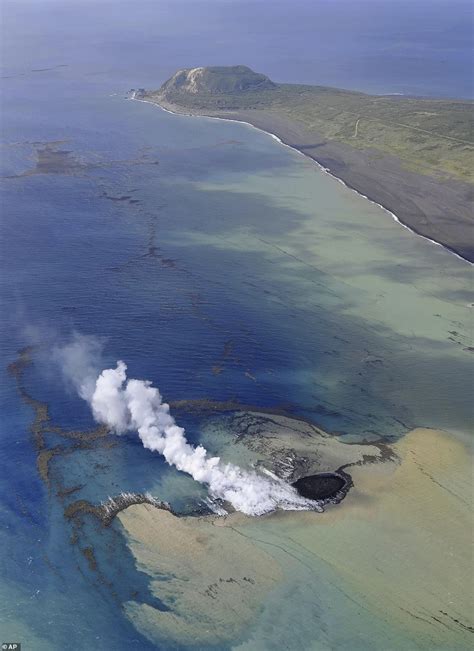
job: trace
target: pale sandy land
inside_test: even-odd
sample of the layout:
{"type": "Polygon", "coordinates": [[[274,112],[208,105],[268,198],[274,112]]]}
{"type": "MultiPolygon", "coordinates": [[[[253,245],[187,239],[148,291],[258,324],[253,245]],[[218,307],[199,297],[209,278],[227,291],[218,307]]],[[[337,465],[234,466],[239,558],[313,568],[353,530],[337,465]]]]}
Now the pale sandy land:
{"type": "MultiPolygon", "coordinates": [[[[472,527],[472,456],[465,446],[446,433],[417,428],[392,447],[400,459],[351,468],[355,487],[343,503],[320,515],[309,513],[279,514],[272,518],[248,519],[238,514],[224,520],[179,518],[145,505],[130,507],[119,516],[130,538],[130,546],[140,568],[152,575],[161,573],[175,577],[167,583],[155,579],[153,586],[157,595],[172,607],[173,613],[162,613],[148,606],[129,601],[126,607],[127,613],[139,630],[153,640],[168,637],[183,644],[217,643],[235,638],[254,621],[272,590],[291,578],[291,560],[288,566],[274,546],[298,548],[309,558],[313,557],[316,576],[321,563],[332,572],[335,583],[371,617],[412,642],[410,648],[453,651],[470,648],[472,619],[472,557],[470,546],[472,527]],[[232,577],[238,582],[225,582],[232,577]]],[[[262,633],[256,626],[255,635],[242,648],[258,648],[262,633]]],[[[310,570],[307,581],[315,579],[310,570]]]]}
{"type": "Polygon", "coordinates": [[[173,610],[163,613],[149,606],[130,601],[125,606],[126,614],[142,633],[154,642],[169,639],[184,645],[220,643],[239,636],[241,629],[258,615],[259,607],[268,591],[282,579],[279,565],[270,555],[240,534],[228,526],[214,526],[214,518],[178,518],[168,512],[158,510],[148,505],[127,508],[119,517],[128,534],[130,547],[137,560],[139,568],[154,577],[151,586],[157,597],[173,610]],[[170,577],[168,581],[159,580],[159,575],[170,577]]]}
{"type": "Polygon", "coordinates": [[[473,592],[472,571],[472,498],[473,484],[471,451],[447,433],[419,428],[411,432],[393,446],[400,459],[400,463],[388,462],[352,468],[355,488],[341,505],[327,511],[316,522],[306,514],[287,516],[291,521],[291,538],[332,566],[356,599],[368,606],[376,616],[413,635],[422,649],[469,649],[474,637],[465,627],[472,627],[473,592]]]}
{"type": "Polygon", "coordinates": [[[329,434],[317,427],[306,422],[282,415],[266,414],[256,411],[243,411],[234,413],[235,418],[231,421],[212,420],[204,424],[201,429],[200,441],[207,449],[211,449],[225,461],[246,467],[262,464],[278,476],[290,477],[298,464],[292,460],[304,460],[304,473],[297,469],[297,475],[337,470],[341,466],[351,463],[362,463],[365,458],[381,459],[383,455],[382,450],[374,444],[346,443],[340,438],[329,434]],[[259,435],[248,434],[247,429],[251,425],[259,435]],[[218,441],[218,448],[212,448],[216,441],[218,441]]]}

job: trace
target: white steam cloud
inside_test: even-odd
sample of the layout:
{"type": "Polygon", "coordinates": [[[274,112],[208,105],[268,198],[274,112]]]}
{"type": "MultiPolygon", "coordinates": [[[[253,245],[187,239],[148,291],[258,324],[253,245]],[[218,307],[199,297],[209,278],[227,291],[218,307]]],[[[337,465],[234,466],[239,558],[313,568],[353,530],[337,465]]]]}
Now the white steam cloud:
{"type": "Polygon", "coordinates": [[[248,515],[261,515],[276,509],[295,510],[318,509],[317,503],[300,496],[293,487],[278,478],[262,476],[254,471],[245,471],[233,464],[221,462],[220,457],[209,457],[204,447],[200,446],[195,447],[187,442],[184,429],[178,426],[169,411],[169,405],[163,402],[160,392],[147,381],[127,379],[125,362],[119,361],[115,368],[103,370],[98,376],[91,374],[95,366],[91,361],[91,357],[100,353],[101,346],[93,338],[76,336],[70,345],[56,351],[55,357],[61,362],[64,374],[72,381],[80,396],[90,404],[94,418],[98,423],[105,424],[118,434],[136,430],[145,448],[161,454],[169,464],[190,475],[197,481],[207,485],[211,496],[231,503],[234,508],[248,515]]]}

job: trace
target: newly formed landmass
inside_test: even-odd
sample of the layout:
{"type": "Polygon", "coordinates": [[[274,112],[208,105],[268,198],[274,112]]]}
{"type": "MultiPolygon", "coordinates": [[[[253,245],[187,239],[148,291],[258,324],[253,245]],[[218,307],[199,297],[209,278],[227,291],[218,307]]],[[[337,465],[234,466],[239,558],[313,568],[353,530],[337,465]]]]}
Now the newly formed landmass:
{"type": "MultiPolygon", "coordinates": [[[[264,648],[308,649],[309,630],[319,648],[333,648],[339,637],[338,622],[350,621],[349,637],[369,649],[372,640],[389,640],[383,649],[466,649],[472,647],[472,596],[470,540],[471,525],[472,449],[446,432],[416,428],[397,442],[369,441],[355,442],[327,433],[305,419],[228,402],[181,400],[172,405],[178,412],[199,414],[200,443],[225,462],[263,469],[289,482],[321,472],[350,471],[351,489],[336,509],[329,503],[325,511],[281,512],[257,518],[234,512],[220,518],[206,510],[173,512],[167,504],[146,493],[123,492],[100,503],[90,503],[89,477],[104,470],[110,449],[117,443],[117,437],[102,426],[90,431],[70,431],[53,422],[47,404],[30,394],[25,385],[25,373],[34,360],[34,348],[24,348],[8,367],[21,399],[34,413],[30,427],[40,476],[48,492],[52,511],[62,512],[71,532],[70,543],[77,551],[78,568],[101,593],[122,604],[127,618],[157,648],[238,648],[242,651],[264,648]],[[329,624],[314,626],[314,617],[329,624]],[[131,555],[120,550],[125,542],[131,555]]],[[[31,505],[14,493],[22,516],[34,519],[31,505]]],[[[49,571],[58,571],[45,555],[44,561],[49,571]]]]}
{"type": "MultiPolygon", "coordinates": [[[[343,618],[346,598],[356,605],[358,616],[350,621],[352,638],[370,648],[375,634],[389,640],[383,649],[470,649],[472,634],[469,531],[471,519],[469,492],[471,455],[467,447],[445,432],[417,428],[389,447],[346,443],[306,423],[279,416],[241,412],[204,425],[204,436],[216,440],[215,429],[223,436],[219,453],[254,462],[263,461],[281,472],[287,459],[291,467],[293,451],[318,471],[349,460],[355,486],[340,505],[321,514],[281,512],[264,518],[250,518],[236,512],[226,517],[181,517],[148,504],[132,505],[117,515],[139,570],[149,577],[150,592],[163,604],[159,608],[132,597],[124,606],[126,615],[144,636],[157,646],[178,645],[195,648],[209,647],[247,649],[274,648],[276,635],[286,649],[308,649],[302,618],[294,622],[301,600],[312,600],[314,617],[328,622],[327,610],[336,607],[325,592],[335,586],[343,618]],[[273,595],[287,595],[281,622],[293,621],[293,627],[281,626],[273,595]],[[239,637],[247,642],[234,644],[239,637]]],[[[331,629],[320,626],[314,648],[330,648],[331,629]]]]}
{"type": "Polygon", "coordinates": [[[204,67],[180,70],[156,91],[140,91],[139,96],[173,111],[241,120],[276,135],[285,143],[292,146],[317,161],[345,183],[389,210],[414,231],[444,245],[470,261],[474,261],[474,237],[472,203],[474,186],[473,161],[473,104],[469,101],[392,96],[378,96],[327,87],[291,84],[278,84],[244,66],[227,67],[204,67]]]}

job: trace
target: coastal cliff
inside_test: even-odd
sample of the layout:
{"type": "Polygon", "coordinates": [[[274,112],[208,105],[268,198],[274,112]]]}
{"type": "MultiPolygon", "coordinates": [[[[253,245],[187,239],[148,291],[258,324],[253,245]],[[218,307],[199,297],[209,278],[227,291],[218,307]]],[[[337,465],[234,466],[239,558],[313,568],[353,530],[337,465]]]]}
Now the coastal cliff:
{"type": "Polygon", "coordinates": [[[246,66],[232,66],[230,67],[202,67],[178,70],[169,80],[164,83],[160,90],[163,95],[188,94],[214,93],[219,94],[253,91],[259,91],[277,88],[276,84],[263,74],[256,73],[246,66]]]}

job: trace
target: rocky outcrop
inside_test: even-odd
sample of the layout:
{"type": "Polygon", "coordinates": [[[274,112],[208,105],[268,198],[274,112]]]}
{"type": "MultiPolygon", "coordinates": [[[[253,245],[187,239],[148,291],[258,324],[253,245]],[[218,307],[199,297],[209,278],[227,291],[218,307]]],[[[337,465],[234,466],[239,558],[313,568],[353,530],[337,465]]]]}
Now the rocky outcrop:
{"type": "Polygon", "coordinates": [[[200,93],[223,94],[246,91],[272,89],[278,86],[265,75],[254,72],[248,67],[239,65],[227,67],[201,67],[179,70],[161,86],[159,93],[164,97],[173,97],[177,94],[191,94],[195,95],[200,93]]]}

